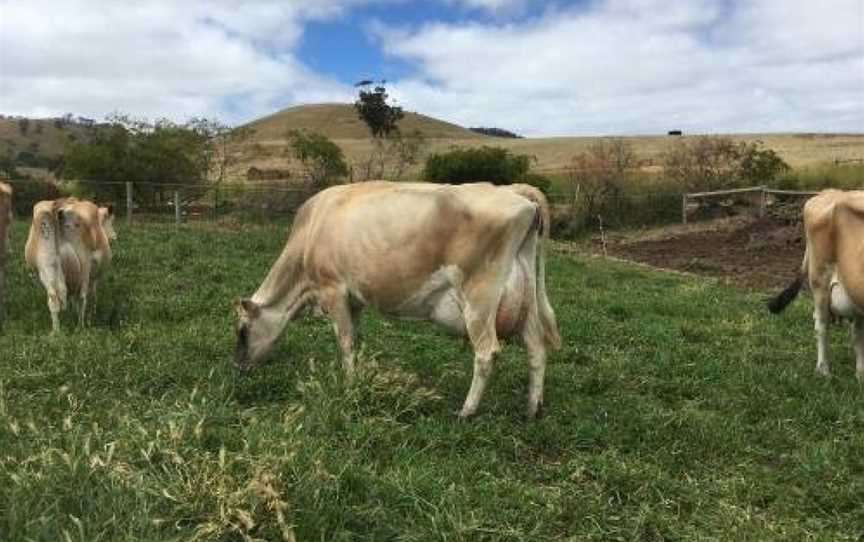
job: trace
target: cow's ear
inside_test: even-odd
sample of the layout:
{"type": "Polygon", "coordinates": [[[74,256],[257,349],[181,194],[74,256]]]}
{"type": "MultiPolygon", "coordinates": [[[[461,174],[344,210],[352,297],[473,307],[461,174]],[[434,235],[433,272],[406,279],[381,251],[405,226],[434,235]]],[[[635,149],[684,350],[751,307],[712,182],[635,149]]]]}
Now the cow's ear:
{"type": "Polygon", "coordinates": [[[114,212],[113,204],[110,204],[110,203],[105,207],[107,210],[107,215],[109,216],[113,216],[114,212]]]}

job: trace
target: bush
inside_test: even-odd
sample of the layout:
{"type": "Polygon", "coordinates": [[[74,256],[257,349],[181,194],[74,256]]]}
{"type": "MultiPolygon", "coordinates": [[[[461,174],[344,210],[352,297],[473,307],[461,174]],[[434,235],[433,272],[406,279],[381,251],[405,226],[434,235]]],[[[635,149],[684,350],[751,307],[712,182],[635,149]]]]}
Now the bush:
{"type": "Polygon", "coordinates": [[[436,153],[428,157],[422,175],[425,180],[434,182],[459,184],[484,181],[499,185],[525,181],[530,167],[530,157],[526,155],[513,155],[507,149],[485,146],[478,148],[456,149],[440,154],[436,153]]]}
{"type": "Polygon", "coordinates": [[[23,217],[28,217],[32,215],[33,206],[39,201],[56,199],[66,195],[53,183],[44,179],[24,178],[12,184],[13,192],[13,208],[16,216],[23,217]]]}
{"type": "Polygon", "coordinates": [[[547,195],[548,197],[552,182],[549,177],[535,173],[527,173],[522,181],[523,182],[537,188],[546,195],[547,195]]]}
{"type": "Polygon", "coordinates": [[[329,185],[337,178],[346,176],[349,172],[341,148],[324,135],[316,132],[305,132],[297,130],[290,130],[287,135],[292,155],[302,164],[307,178],[313,186],[320,188],[329,185]]]}

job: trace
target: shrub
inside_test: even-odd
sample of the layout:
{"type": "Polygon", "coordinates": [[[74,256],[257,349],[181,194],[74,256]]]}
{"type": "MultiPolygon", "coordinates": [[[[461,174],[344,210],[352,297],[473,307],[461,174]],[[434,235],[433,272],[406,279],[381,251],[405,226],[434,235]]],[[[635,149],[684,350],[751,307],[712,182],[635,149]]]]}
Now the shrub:
{"type": "Polygon", "coordinates": [[[455,149],[445,153],[431,155],[427,159],[422,176],[425,180],[435,182],[459,184],[484,181],[499,185],[525,181],[530,165],[530,157],[526,155],[513,155],[506,149],[495,147],[484,146],[479,148],[455,149]]]}
{"type": "Polygon", "coordinates": [[[39,201],[56,199],[66,195],[59,189],[57,185],[47,180],[34,178],[24,178],[12,184],[13,192],[13,206],[16,216],[23,217],[31,217],[33,205],[39,201]]]}
{"type": "Polygon", "coordinates": [[[542,192],[548,196],[552,182],[550,178],[544,175],[533,173],[527,173],[522,181],[537,188],[542,192]]]}
{"type": "Polygon", "coordinates": [[[307,133],[299,130],[290,130],[288,134],[292,156],[302,163],[307,178],[313,186],[320,188],[329,184],[336,178],[346,176],[349,172],[341,148],[324,135],[316,132],[307,133]]]}

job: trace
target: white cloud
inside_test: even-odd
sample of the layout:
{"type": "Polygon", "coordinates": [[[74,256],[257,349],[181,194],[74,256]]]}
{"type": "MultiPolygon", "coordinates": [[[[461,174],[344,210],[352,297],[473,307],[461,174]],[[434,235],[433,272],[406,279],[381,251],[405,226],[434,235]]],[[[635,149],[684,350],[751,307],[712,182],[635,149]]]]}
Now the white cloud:
{"type": "MultiPolygon", "coordinates": [[[[466,125],[495,125],[530,135],[659,133],[674,127],[691,132],[776,131],[864,131],[864,4],[858,0],[590,0],[570,8],[555,0],[530,17],[527,0],[438,0],[467,20],[454,24],[406,20],[404,27],[363,20],[389,58],[414,67],[412,76],[390,81],[388,91],[405,107],[466,125]]],[[[264,0],[239,3],[233,0],[110,2],[99,0],[0,0],[0,112],[33,116],[54,116],[68,112],[98,118],[115,110],[150,118],[166,116],[179,120],[202,114],[232,122],[245,121],[297,103],[353,100],[354,88],[311,70],[298,55],[298,46],[309,21],[340,19],[362,4],[407,0],[264,0]]]]}
{"type": "Polygon", "coordinates": [[[79,0],[70,2],[7,1],[0,6],[0,111],[31,116],[52,116],[68,112],[100,118],[112,110],[122,110],[136,116],[186,118],[198,115],[217,116],[230,121],[250,118],[303,100],[320,101],[345,100],[351,96],[351,88],[307,70],[292,54],[307,20],[337,16],[352,2],[257,1],[239,5],[235,2],[176,2],[168,0],[129,3],[79,0]]]}
{"type": "Polygon", "coordinates": [[[457,5],[471,9],[481,9],[493,14],[512,13],[524,8],[529,0],[446,0],[450,4],[457,5]]]}
{"type": "Polygon", "coordinates": [[[398,82],[392,94],[409,107],[468,125],[495,125],[527,134],[662,133],[671,127],[700,132],[805,130],[824,131],[864,131],[864,5],[856,0],[835,0],[817,3],[778,0],[729,4],[721,0],[681,1],[633,0],[597,3],[587,10],[552,10],[535,19],[516,24],[428,24],[416,30],[377,28],[376,33],[387,53],[414,64],[417,74],[398,82]]]}

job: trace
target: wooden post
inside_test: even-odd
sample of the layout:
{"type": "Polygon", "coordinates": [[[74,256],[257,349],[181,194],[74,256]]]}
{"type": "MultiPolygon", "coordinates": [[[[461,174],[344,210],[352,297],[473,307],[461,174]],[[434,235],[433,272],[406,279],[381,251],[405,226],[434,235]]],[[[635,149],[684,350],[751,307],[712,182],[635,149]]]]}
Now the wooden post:
{"type": "Polygon", "coordinates": [[[174,199],[175,221],[175,227],[179,228],[181,221],[181,214],[180,199],[179,190],[174,190],[174,199]]]}
{"type": "Polygon", "coordinates": [[[765,215],[767,203],[767,187],[763,186],[762,185],[762,189],[760,193],[760,199],[759,218],[763,218],[765,215]]]}
{"type": "Polygon", "coordinates": [[[682,196],[682,224],[686,225],[687,223],[687,204],[688,196],[685,192],[682,196]]]}
{"type": "Polygon", "coordinates": [[[219,214],[218,215],[219,197],[219,189],[218,184],[214,189],[214,199],[213,216],[214,222],[218,222],[219,214]]]}
{"type": "Polygon", "coordinates": [[[130,226],[132,222],[133,208],[133,183],[126,181],[126,212],[127,226],[130,226]]]}

